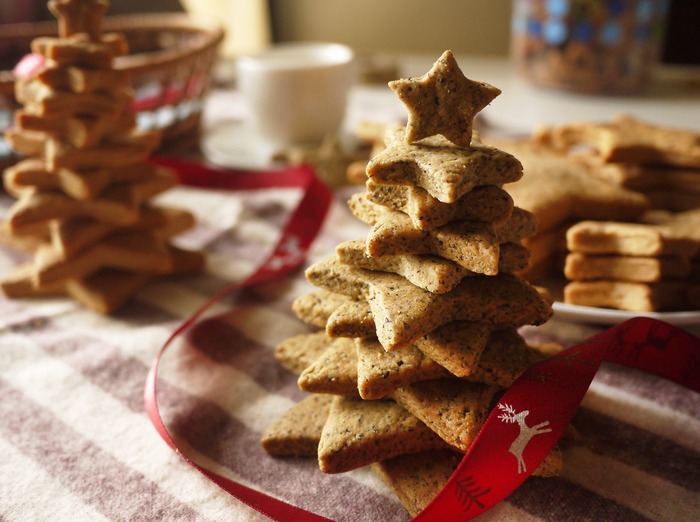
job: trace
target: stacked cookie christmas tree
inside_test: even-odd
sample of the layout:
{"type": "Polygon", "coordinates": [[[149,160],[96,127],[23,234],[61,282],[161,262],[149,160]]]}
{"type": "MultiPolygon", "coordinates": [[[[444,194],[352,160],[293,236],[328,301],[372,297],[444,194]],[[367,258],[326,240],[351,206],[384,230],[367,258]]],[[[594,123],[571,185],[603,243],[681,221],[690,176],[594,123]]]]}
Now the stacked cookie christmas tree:
{"type": "MultiPolygon", "coordinates": [[[[467,79],[448,50],[424,77],[389,83],[410,111],[408,125],[388,132],[385,150],[369,161],[367,191],[352,197],[349,204],[354,216],[372,226],[366,238],[339,244],[334,257],[315,264],[306,271],[307,279],[320,290],[300,296],[293,305],[298,318],[323,330],[287,340],[275,352],[282,364],[299,374],[300,389],[313,393],[268,428],[262,444],[273,455],[316,455],[322,471],[334,474],[370,464],[395,490],[411,513],[420,510],[436,490],[424,497],[404,481],[434,475],[433,485],[444,483],[482,425],[500,390],[508,386],[527,366],[545,357],[544,353],[527,345],[517,331],[520,326],[541,324],[551,316],[551,300],[542,292],[514,274],[528,264],[528,252],[519,242],[535,232],[534,216],[516,207],[501,185],[519,180],[523,170],[516,157],[481,143],[472,132],[473,117],[500,93],[494,87],[467,79]]],[[[560,463],[554,454],[538,472],[544,475],[555,473],[560,463]]]]}
{"type": "Polygon", "coordinates": [[[5,189],[19,200],[11,208],[4,225],[4,237],[16,245],[21,245],[33,252],[33,259],[19,266],[2,280],[2,290],[10,297],[69,294],[87,306],[102,313],[111,313],[155,275],[187,273],[202,268],[203,256],[180,249],[169,243],[172,236],[192,226],[195,219],[187,212],[150,205],[151,198],[177,184],[174,173],[145,162],[160,141],[158,133],[137,131],[128,74],[113,67],[114,57],[127,53],[127,42],[122,34],[101,34],[101,20],[108,6],[107,0],[52,0],[47,4],[59,21],[59,37],[40,37],[32,42],[33,60],[40,63],[30,73],[16,81],[16,97],[23,106],[16,114],[16,125],[6,135],[14,149],[27,157],[4,172],[5,189]]]}

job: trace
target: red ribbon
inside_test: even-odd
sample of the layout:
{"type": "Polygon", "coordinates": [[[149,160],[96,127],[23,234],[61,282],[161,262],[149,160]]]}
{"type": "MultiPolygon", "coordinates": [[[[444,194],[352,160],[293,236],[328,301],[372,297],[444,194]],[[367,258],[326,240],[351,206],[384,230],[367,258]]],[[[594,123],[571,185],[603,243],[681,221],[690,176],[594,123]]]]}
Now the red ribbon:
{"type": "MultiPolygon", "coordinates": [[[[657,320],[639,317],[617,325],[530,368],[506,391],[488,418],[455,472],[441,491],[425,509],[414,518],[413,522],[466,521],[479,515],[505,498],[527,479],[552,449],[570,422],[602,362],[607,361],[632,367],[658,375],[700,392],[700,340],[683,330],[657,320]]],[[[324,521],[328,519],[279,500],[210,471],[189,459],[173,441],[159,414],[156,395],[157,372],[160,360],[171,343],[186,330],[211,306],[226,296],[245,287],[285,275],[301,266],[306,252],[319,231],[332,199],[329,189],[317,180],[312,170],[306,167],[273,172],[229,173],[197,165],[158,159],[160,164],[173,168],[179,172],[183,183],[200,187],[236,190],[281,187],[298,187],[304,189],[304,195],[285,227],[273,252],[251,276],[222,290],[199,309],[171,335],[159,352],[150,369],[144,392],[146,411],[161,437],[185,460],[231,495],[272,519],[281,522],[324,521]],[[290,243],[296,244],[295,255],[290,255],[290,243]]]]}
{"type": "Polygon", "coordinates": [[[230,172],[218,170],[195,164],[163,159],[158,159],[153,162],[177,171],[182,183],[192,186],[231,190],[252,190],[269,188],[292,187],[302,188],[304,194],[285,226],[273,251],[255,272],[242,281],[230,285],[215,295],[174,331],[159,351],[149,371],[144,392],[145,409],[157,431],[170,447],[188,463],[234,497],[272,519],[280,522],[329,521],[324,518],[245,486],[202,467],[184,454],[171,437],[161,418],[157,402],[157,374],[160,361],[169,346],[188,329],[214,304],[235,291],[288,274],[301,266],[306,255],[290,255],[289,244],[294,241],[296,252],[306,253],[319,231],[332,201],[332,195],[329,189],[317,179],[313,170],[306,166],[269,172],[252,172],[244,171],[230,172]]]}
{"type": "Polygon", "coordinates": [[[637,317],[614,326],[528,369],[503,395],[491,413],[452,477],[436,497],[414,520],[423,522],[442,520],[463,521],[470,520],[507,497],[537,468],[564,432],[582,400],[601,363],[608,361],[650,372],[700,392],[700,340],[683,330],[655,319],[637,317]]]}

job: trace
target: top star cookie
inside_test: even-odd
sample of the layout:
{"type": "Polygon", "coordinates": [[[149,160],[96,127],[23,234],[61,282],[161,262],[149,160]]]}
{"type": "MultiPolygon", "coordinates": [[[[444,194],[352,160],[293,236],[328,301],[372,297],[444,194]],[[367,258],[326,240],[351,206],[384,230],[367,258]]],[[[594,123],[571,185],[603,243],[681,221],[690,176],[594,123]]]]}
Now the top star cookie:
{"type": "Polygon", "coordinates": [[[108,0],[52,0],[48,2],[48,7],[52,14],[58,19],[59,35],[62,38],[67,38],[78,33],[86,33],[92,41],[100,41],[102,19],[109,6],[108,0]]]}
{"type": "Polygon", "coordinates": [[[486,83],[473,81],[466,78],[460,69],[451,51],[446,50],[426,75],[419,78],[413,78],[391,81],[388,86],[395,92],[410,112],[405,137],[406,143],[412,143],[439,133],[458,147],[467,147],[471,144],[473,120],[476,114],[502,92],[498,89],[486,83]]]}

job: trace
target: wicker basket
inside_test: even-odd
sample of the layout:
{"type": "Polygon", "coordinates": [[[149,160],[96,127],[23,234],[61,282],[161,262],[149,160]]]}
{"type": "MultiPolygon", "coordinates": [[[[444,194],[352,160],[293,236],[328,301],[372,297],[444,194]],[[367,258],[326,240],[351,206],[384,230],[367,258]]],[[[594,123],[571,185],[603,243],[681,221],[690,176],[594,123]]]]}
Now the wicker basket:
{"type": "MultiPolygon", "coordinates": [[[[159,128],[162,133],[163,147],[198,131],[203,99],[211,83],[212,69],[217,56],[217,48],[223,38],[223,30],[211,24],[196,20],[184,14],[154,14],[105,17],[103,24],[104,32],[121,32],[127,37],[130,49],[129,54],[115,59],[115,68],[130,71],[135,95],[135,107],[139,128],[159,128]]],[[[57,35],[57,22],[41,22],[0,26],[0,133],[11,124],[11,115],[16,107],[12,68],[30,49],[31,42],[35,37],[57,35]]]]}

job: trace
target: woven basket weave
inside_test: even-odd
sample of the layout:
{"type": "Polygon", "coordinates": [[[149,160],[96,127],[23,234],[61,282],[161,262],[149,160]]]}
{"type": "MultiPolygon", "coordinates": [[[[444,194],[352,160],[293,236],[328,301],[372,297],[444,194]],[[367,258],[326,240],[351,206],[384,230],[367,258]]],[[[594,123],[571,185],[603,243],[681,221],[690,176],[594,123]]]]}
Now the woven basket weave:
{"type": "MultiPolygon", "coordinates": [[[[130,54],[115,59],[115,68],[130,71],[135,97],[135,108],[139,128],[159,128],[162,133],[162,142],[164,146],[191,133],[196,133],[199,126],[203,99],[211,85],[212,69],[217,56],[217,48],[223,38],[223,30],[211,24],[196,20],[184,14],[156,14],[105,17],[103,24],[103,32],[119,32],[125,35],[129,43],[130,54]]],[[[0,133],[11,124],[11,113],[17,107],[14,97],[14,82],[11,69],[30,49],[31,40],[40,36],[54,36],[58,33],[56,21],[0,26],[0,111],[5,113],[0,119],[0,133]]]]}

